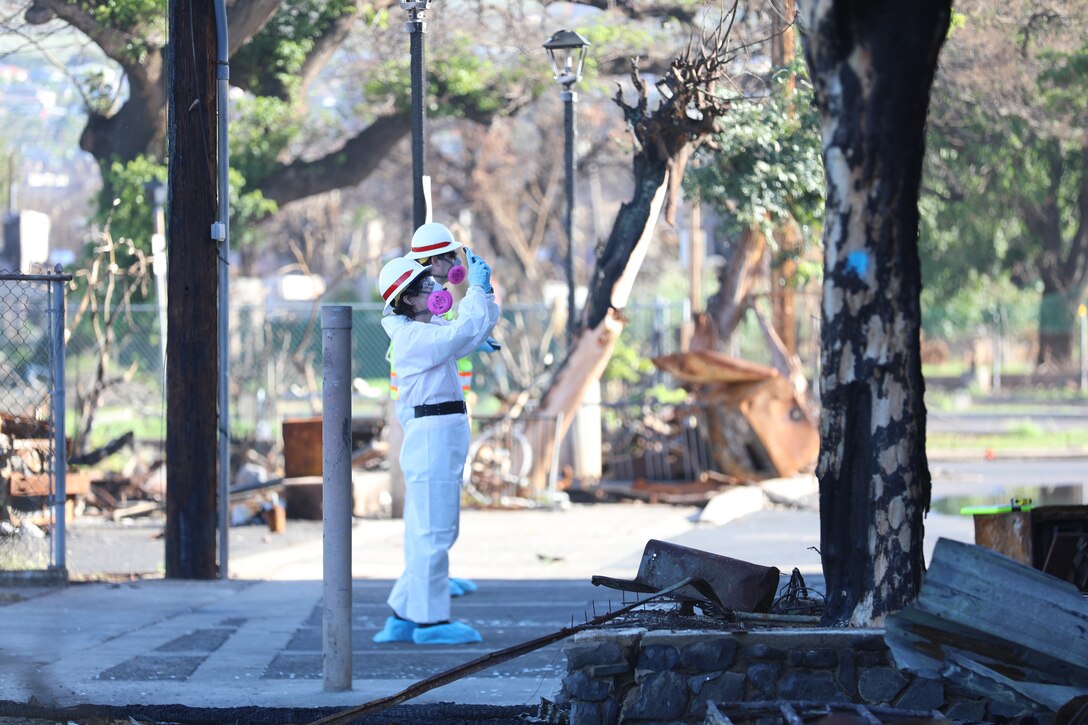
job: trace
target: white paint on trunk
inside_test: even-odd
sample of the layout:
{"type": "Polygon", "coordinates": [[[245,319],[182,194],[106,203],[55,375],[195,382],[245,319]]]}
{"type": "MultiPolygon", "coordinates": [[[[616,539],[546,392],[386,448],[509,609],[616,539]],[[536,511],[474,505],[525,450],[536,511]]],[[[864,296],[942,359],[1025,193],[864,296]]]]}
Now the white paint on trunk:
{"type": "Polygon", "coordinates": [[[874,558],[874,570],[873,574],[874,578],[874,582],[883,582],[888,574],[889,560],[886,553],[882,552],[874,558]]]}

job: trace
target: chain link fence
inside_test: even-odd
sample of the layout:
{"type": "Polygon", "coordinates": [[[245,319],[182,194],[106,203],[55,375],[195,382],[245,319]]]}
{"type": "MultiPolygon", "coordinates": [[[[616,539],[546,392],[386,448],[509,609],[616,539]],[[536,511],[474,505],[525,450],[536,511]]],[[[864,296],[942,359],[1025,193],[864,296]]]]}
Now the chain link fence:
{"type": "Polygon", "coordinates": [[[71,277],[60,273],[54,274],[12,274],[0,272],[0,438],[0,573],[5,578],[65,578],[66,468],[64,362],[64,287],[71,277]]]}
{"type": "MultiPolygon", "coordinates": [[[[282,420],[321,414],[321,345],[319,304],[282,303],[232,306],[229,331],[232,434],[237,438],[277,441],[282,420]]],[[[110,349],[102,371],[102,333],[85,321],[72,329],[68,347],[68,381],[77,402],[87,400],[97,381],[101,388],[88,440],[82,442],[82,450],[101,445],[132,429],[139,439],[156,441],[165,438],[165,402],[158,308],[154,305],[132,305],[124,314],[116,316],[110,349]]],[[[494,333],[504,348],[500,353],[471,355],[474,367],[473,387],[482,413],[493,412],[497,404],[490,396],[508,396],[542,384],[566,354],[562,320],[557,321],[552,309],[543,305],[511,305],[503,308],[502,318],[494,333]]],[[[381,326],[381,304],[352,305],[353,416],[384,415],[388,399],[388,338],[381,326]]],[[[678,326],[684,306],[664,302],[627,308],[629,321],[620,343],[643,359],[679,350],[678,326]]],[[[611,394],[624,396],[635,383],[622,382],[609,388],[611,394]]],[[[76,410],[77,419],[86,412],[76,410]]],[[[644,370],[649,379],[655,373],[644,370]]]]}
{"type": "MultiPolygon", "coordinates": [[[[80,318],[70,309],[66,374],[73,453],[80,454],[131,432],[139,442],[161,443],[166,437],[163,349],[157,305],[131,305],[113,315],[109,335],[87,315],[80,318]]],[[[257,448],[273,463],[281,463],[283,420],[321,414],[321,366],[320,303],[234,304],[230,318],[230,363],[231,429],[237,452],[257,448]]],[[[504,409],[503,403],[522,391],[538,392],[566,355],[564,311],[545,305],[505,305],[495,335],[504,347],[499,353],[473,355],[475,406],[481,426],[504,409]]],[[[653,368],[648,359],[680,351],[680,331],[692,315],[684,303],[659,300],[630,305],[625,311],[627,323],[602,384],[599,404],[605,408],[604,435],[625,425],[616,412],[625,406],[657,408],[677,403],[674,380],[653,368]]],[[[929,387],[936,390],[938,379],[965,386],[987,378],[992,389],[1011,382],[1016,361],[1025,361],[1037,347],[1030,319],[1020,312],[992,316],[994,324],[964,331],[936,325],[924,343],[929,387]]],[[[13,414],[38,417],[49,405],[49,346],[46,340],[49,283],[38,282],[33,294],[6,280],[0,304],[5,305],[5,342],[0,409],[13,414]]],[[[381,327],[381,304],[352,305],[353,416],[384,418],[388,404],[388,338],[381,327]]],[[[798,295],[798,352],[815,394],[819,352],[819,294],[798,295]]],[[[770,364],[770,354],[757,321],[749,314],[729,342],[726,353],[757,363],[770,364]]],[[[687,477],[706,469],[705,452],[694,445],[680,467],[687,477]]],[[[613,447],[605,451],[607,469],[626,471],[628,452],[613,447]]],[[[927,310],[925,315],[939,319],[939,311],[927,310]]]]}
{"type": "MultiPolygon", "coordinates": [[[[282,419],[320,415],[321,345],[318,302],[233,306],[230,319],[232,428],[234,436],[277,444],[282,419]]],[[[80,441],[81,450],[101,444],[133,428],[137,438],[154,441],[165,439],[165,402],[159,317],[156,305],[134,305],[117,318],[104,374],[101,370],[102,335],[85,322],[72,329],[68,349],[68,383],[74,394],[77,429],[85,416],[78,403],[87,400],[100,374],[113,383],[103,387],[89,434],[93,440],[80,441]]],[[[475,390],[480,414],[494,413],[499,406],[492,396],[504,398],[542,386],[566,355],[562,314],[545,305],[506,305],[495,335],[504,347],[500,354],[473,354],[475,390]]],[[[628,320],[602,387],[602,403],[610,406],[642,401],[648,389],[676,384],[648,362],[650,358],[679,351],[681,325],[691,317],[684,303],[658,301],[629,306],[625,311],[628,320]]],[[[1032,371],[1030,356],[1036,347],[1030,326],[995,325],[951,334],[928,335],[923,347],[933,388],[942,383],[968,384],[978,378],[992,380],[996,387],[1017,380],[1012,374],[1032,371]]],[[[388,398],[388,339],[381,326],[381,305],[356,303],[353,308],[352,358],[354,385],[353,415],[383,416],[388,398]]],[[[815,390],[819,350],[818,296],[805,296],[798,308],[798,352],[815,390]]],[[[757,322],[748,316],[730,341],[725,352],[752,362],[770,365],[770,354],[757,322]]]]}

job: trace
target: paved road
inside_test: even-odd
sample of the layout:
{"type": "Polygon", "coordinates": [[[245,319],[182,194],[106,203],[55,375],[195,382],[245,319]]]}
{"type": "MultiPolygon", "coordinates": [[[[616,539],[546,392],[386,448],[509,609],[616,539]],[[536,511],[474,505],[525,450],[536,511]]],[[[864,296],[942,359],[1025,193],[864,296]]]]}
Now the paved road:
{"type": "MultiPolygon", "coordinates": [[[[563,511],[464,511],[461,537],[450,556],[453,573],[478,581],[480,591],[453,601],[453,613],[482,631],[484,643],[460,647],[376,646],[369,640],[386,613],[384,599],[402,563],[401,521],[358,520],[352,531],[353,593],[352,611],[353,691],[323,691],[321,642],[322,542],[314,523],[289,522],[293,540],[273,537],[258,527],[237,528],[231,580],[203,582],[153,579],[121,583],[91,583],[48,590],[0,592],[4,634],[0,639],[0,703],[25,703],[31,698],[60,707],[86,703],[228,708],[251,707],[348,707],[399,692],[419,679],[623,606],[632,596],[589,584],[594,573],[620,579],[634,579],[648,538],[659,539],[779,569],[786,575],[796,566],[812,588],[822,589],[818,560],[819,514],[803,507],[753,505],[744,491],[716,499],[717,517],[712,524],[698,507],[630,503],[579,505],[563,511]]],[[[524,707],[554,696],[567,667],[558,643],[459,680],[412,700],[422,705],[446,702],[524,707]]],[[[974,529],[968,517],[934,515],[926,520],[926,550],[930,553],[939,536],[970,542],[974,529]]],[[[151,527],[126,529],[112,545],[127,567],[137,564],[136,543],[151,550],[162,546],[151,527]]],[[[71,541],[74,565],[95,546],[107,546],[112,533],[76,528],[71,541]]],[[[810,483],[798,480],[796,501],[810,500],[810,483]]]]}

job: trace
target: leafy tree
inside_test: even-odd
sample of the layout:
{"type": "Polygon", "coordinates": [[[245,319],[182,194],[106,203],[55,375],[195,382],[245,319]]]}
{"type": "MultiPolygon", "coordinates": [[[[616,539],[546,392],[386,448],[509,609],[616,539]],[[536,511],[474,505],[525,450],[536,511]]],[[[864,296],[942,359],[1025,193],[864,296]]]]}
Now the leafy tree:
{"type": "Polygon", "coordinates": [[[985,3],[970,2],[962,5],[935,88],[923,212],[924,272],[933,305],[948,305],[964,288],[961,281],[972,276],[991,281],[1006,279],[1042,295],[1038,315],[1039,362],[1067,363],[1071,360],[1076,309],[1088,289],[1088,140],[1082,125],[1088,111],[1088,16],[1083,4],[1061,3],[1045,10],[1026,0],[998,10],[985,3]]]}
{"type": "MultiPolygon", "coordinates": [[[[812,238],[812,227],[821,223],[824,185],[818,122],[813,93],[800,59],[790,68],[779,69],[772,77],[772,93],[767,96],[749,98],[735,103],[731,121],[697,157],[695,166],[685,183],[690,192],[705,200],[721,213],[724,236],[735,239],[731,258],[720,274],[721,287],[707,302],[707,315],[715,321],[715,338],[726,339],[734,332],[748,304],[748,290],[764,253],[766,240],[774,239],[775,230],[794,224],[801,225],[799,239],[812,238]],[[783,93],[784,87],[796,79],[795,93],[783,93]]],[[[795,263],[804,257],[803,244],[775,250],[780,264],[788,254],[795,263]]],[[[819,271],[801,263],[796,276],[807,279],[817,276],[819,271]]]]}
{"type": "MultiPolygon", "coordinates": [[[[722,213],[723,231],[731,237],[753,226],[758,226],[769,236],[776,227],[794,219],[807,230],[822,221],[824,190],[823,168],[819,135],[819,120],[811,85],[799,61],[796,94],[790,96],[776,91],[766,98],[752,98],[734,102],[730,122],[698,156],[684,185],[722,213]]],[[[778,88],[787,81],[784,68],[772,80],[778,88]]]]}
{"type": "MultiPolygon", "coordinates": [[[[228,4],[231,84],[245,94],[232,104],[232,146],[241,152],[231,162],[242,172],[243,195],[258,194],[276,207],[331,191],[356,186],[409,134],[409,81],[407,44],[395,0],[266,0],[228,4]],[[310,113],[309,94],[319,77],[339,90],[337,116],[310,113]]],[[[119,196],[109,186],[115,164],[125,165],[144,155],[161,163],[165,153],[166,96],[166,7],[162,0],[5,0],[4,29],[33,41],[68,27],[81,32],[121,69],[128,92],[103,84],[104,77],[77,78],[89,112],[79,145],[97,159],[105,184],[105,206],[119,196]]],[[[544,31],[525,17],[555,0],[546,0],[485,9],[437,3],[428,14],[428,56],[443,61],[428,63],[430,116],[466,119],[480,123],[523,107],[547,85],[542,54],[527,55],[519,48],[538,47],[544,31]]],[[[652,16],[687,19],[697,15],[698,3],[682,0],[660,6],[623,3],[622,13],[629,18],[652,16]]],[[[631,55],[631,46],[622,44],[623,33],[613,33],[613,58],[599,58],[594,63],[606,68],[631,55]]],[[[648,67],[653,67],[654,44],[635,50],[649,57],[648,67]]],[[[132,211],[133,216],[148,215],[147,209],[132,211]]]]}

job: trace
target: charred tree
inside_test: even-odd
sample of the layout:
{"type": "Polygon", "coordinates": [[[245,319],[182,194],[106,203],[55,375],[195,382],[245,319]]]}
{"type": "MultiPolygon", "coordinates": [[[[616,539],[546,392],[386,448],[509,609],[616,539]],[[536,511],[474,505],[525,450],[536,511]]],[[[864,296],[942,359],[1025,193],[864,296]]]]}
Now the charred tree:
{"type": "Polygon", "coordinates": [[[920,355],[920,265],[918,251],[918,200],[930,90],[940,49],[950,22],[951,0],[928,0],[908,5],[885,1],[857,4],[809,1],[800,3],[806,55],[820,112],[827,190],[824,238],[824,281],[822,306],[821,445],[817,474],[820,482],[821,550],[828,595],[825,624],[874,625],[915,598],[923,576],[923,519],[929,507],[931,483],[925,449],[925,412],[920,355]]]}
{"type": "Polygon", "coordinates": [[[658,84],[662,99],[655,110],[649,110],[647,85],[635,67],[630,75],[638,98],[627,104],[621,88],[614,99],[622,109],[637,148],[633,161],[634,187],[633,197],[621,205],[608,238],[596,250],[597,265],[590,279],[588,295],[569,354],[544,393],[536,412],[538,420],[561,415],[556,437],[534,457],[540,464],[534,474],[534,485],[541,486],[546,463],[551,460],[551,447],[564,436],[588,388],[601,376],[626,321],[623,312],[652,239],[656,224],[664,206],[666,221],[673,224],[680,183],[688,160],[698,145],[710,141],[730,104],[717,90],[733,57],[728,50],[729,34],[737,11],[734,3],[712,35],[673,60],[669,70],[658,84]]]}

